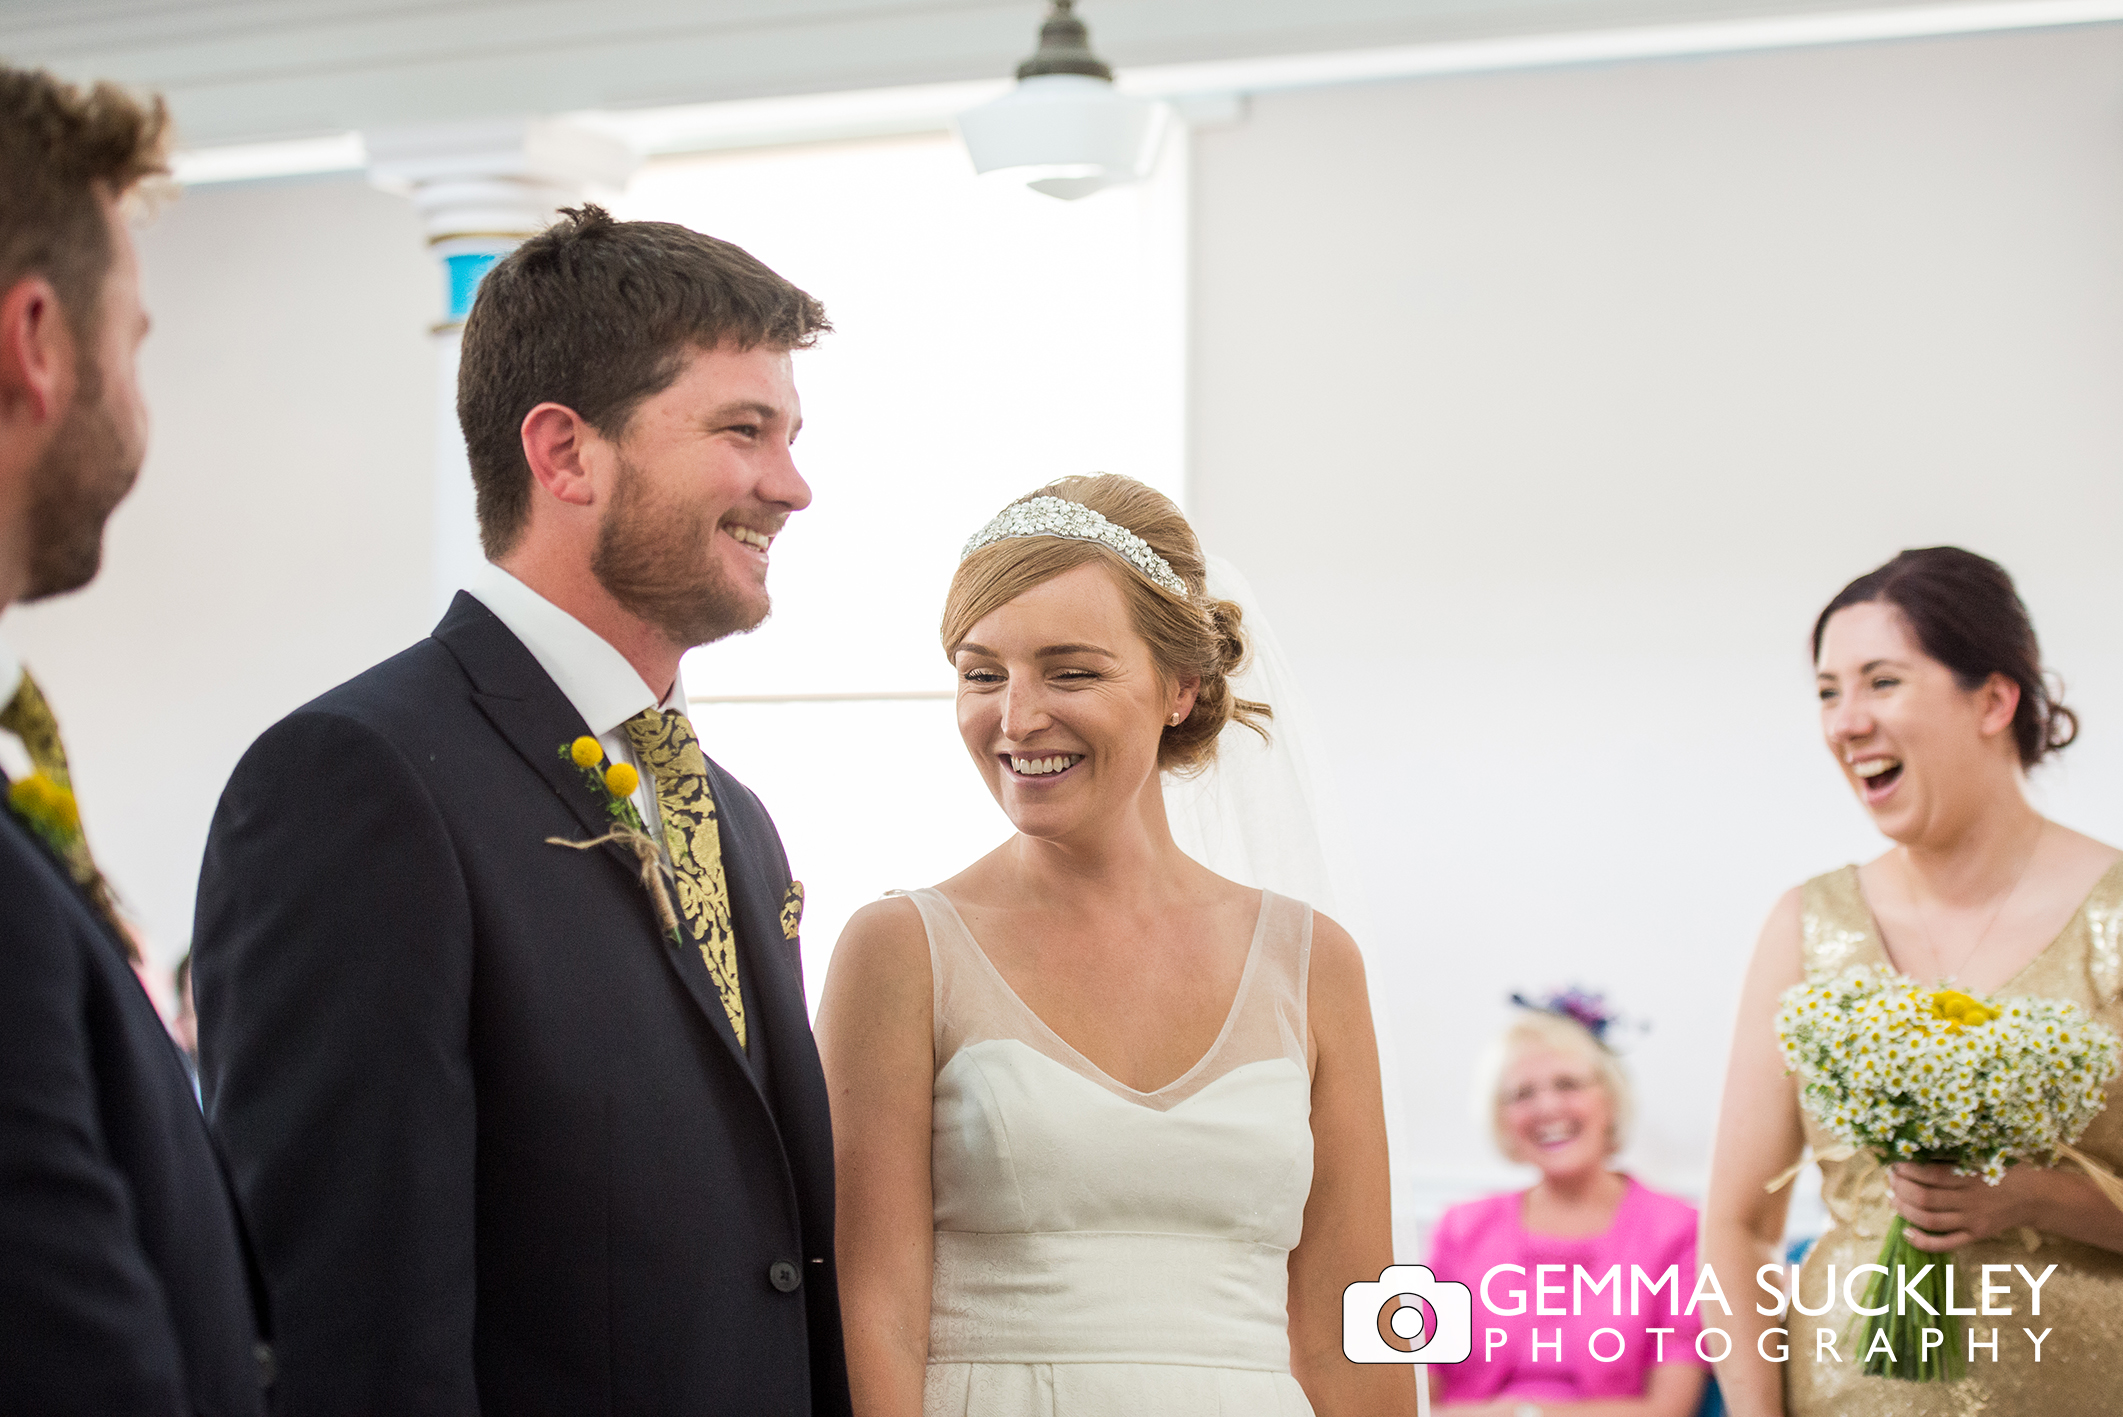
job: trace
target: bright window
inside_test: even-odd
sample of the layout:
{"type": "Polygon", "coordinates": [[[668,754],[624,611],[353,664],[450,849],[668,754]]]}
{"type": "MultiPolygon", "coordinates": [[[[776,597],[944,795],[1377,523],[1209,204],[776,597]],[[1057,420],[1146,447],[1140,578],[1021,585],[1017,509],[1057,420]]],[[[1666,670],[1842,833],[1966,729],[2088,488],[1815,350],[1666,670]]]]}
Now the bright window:
{"type": "Polygon", "coordinates": [[[804,959],[814,1009],[832,946],[850,913],[889,888],[929,885],[958,871],[1010,833],[956,735],[950,673],[935,634],[944,594],[962,542],[1009,499],[1057,476],[1096,471],[1128,473],[1179,497],[1184,469],[1185,136],[1175,134],[1153,179],[1070,204],[974,177],[955,139],[941,135],[658,161],[634,180],[620,215],[674,221],[739,244],[823,301],[837,330],[796,360],[805,419],[796,459],[817,497],[774,546],[774,616],[756,633],[693,652],[683,672],[706,750],[758,793],[777,820],[796,875],[807,883],[804,959]]]}

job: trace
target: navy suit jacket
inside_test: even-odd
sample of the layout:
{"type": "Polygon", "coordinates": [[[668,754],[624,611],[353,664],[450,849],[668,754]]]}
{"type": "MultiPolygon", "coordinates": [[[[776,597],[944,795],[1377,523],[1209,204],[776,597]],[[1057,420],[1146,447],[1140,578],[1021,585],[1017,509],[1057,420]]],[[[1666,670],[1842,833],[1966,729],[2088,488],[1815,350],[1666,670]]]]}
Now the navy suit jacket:
{"type": "Polygon", "coordinates": [[[258,1321],[238,1219],[179,1052],[134,973],[123,946],[44,847],[0,807],[0,1413],[23,1417],[45,1414],[257,1414],[270,1356],[258,1350],[258,1321]]]}
{"type": "Polygon", "coordinates": [[[207,1111],[244,1201],[275,1308],[276,1410],[293,1414],[846,1414],[848,1401],[833,1261],[832,1160],[826,1088],[808,1024],[796,946],[779,924],[790,872],[772,822],[753,794],[710,762],[752,1048],[741,1050],[697,948],[663,936],[632,856],[615,845],[580,852],[547,843],[602,836],[612,824],[561,749],[589,729],[523,644],[480,602],[461,594],[431,637],[298,710],[259,738],[231,778],[211,829],[200,888],[194,961],[207,1111]]]}

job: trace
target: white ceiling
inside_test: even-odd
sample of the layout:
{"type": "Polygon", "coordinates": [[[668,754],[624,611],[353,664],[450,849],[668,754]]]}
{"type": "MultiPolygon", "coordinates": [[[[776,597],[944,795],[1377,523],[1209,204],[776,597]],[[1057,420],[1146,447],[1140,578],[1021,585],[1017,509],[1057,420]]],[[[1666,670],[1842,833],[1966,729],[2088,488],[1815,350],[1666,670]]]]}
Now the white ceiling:
{"type": "MultiPolygon", "coordinates": [[[[1033,46],[1044,4],[1038,0],[410,0],[0,0],[0,56],[79,78],[103,77],[160,89],[170,97],[187,145],[203,145],[522,113],[682,104],[1003,77],[1033,46]]],[[[1844,9],[1836,0],[1080,0],[1096,48],[1119,67],[1133,67],[1844,9]]],[[[1861,0],[1868,9],[1894,8],[1896,0],[1861,0]]]]}

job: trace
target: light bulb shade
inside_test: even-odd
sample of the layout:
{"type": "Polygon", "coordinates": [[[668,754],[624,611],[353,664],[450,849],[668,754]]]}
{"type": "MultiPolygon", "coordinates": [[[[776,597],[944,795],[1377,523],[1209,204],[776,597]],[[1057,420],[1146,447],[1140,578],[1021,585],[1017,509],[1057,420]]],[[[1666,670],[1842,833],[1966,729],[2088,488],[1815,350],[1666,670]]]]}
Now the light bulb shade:
{"type": "Polygon", "coordinates": [[[1076,74],[1046,74],[1025,78],[1003,97],[959,115],[957,126],[978,173],[1021,171],[1031,186],[1049,195],[1072,200],[1111,185],[1139,180],[1149,174],[1162,140],[1167,111],[1162,103],[1121,95],[1109,81],[1076,74]]]}

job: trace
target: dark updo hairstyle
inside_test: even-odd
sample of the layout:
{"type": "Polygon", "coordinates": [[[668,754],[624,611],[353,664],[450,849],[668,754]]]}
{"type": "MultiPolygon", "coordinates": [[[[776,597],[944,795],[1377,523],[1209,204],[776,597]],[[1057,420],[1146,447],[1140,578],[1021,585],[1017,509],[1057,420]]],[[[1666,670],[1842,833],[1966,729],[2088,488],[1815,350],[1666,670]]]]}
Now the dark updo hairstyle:
{"type": "Polygon", "coordinates": [[[1963,690],[1973,690],[1999,673],[2018,684],[2020,695],[2012,730],[2024,769],[2076,741],[2078,716],[2060,702],[2061,682],[2053,693],[2045,680],[2035,629],[2009,574],[1998,563],[1966,550],[1951,546],[1904,550],[1887,563],[1848,584],[1821,613],[1812,632],[1813,657],[1817,663],[1828,620],[1840,609],[1862,603],[1883,602],[1896,608],[1907,621],[1923,653],[1950,669],[1963,690]]]}
{"type": "Polygon", "coordinates": [[[1103,474],[1062,478],[1015,500],[1051,495],[1087,507],[1138,536],[1163,558],[1188,589],[1182,597],[1158,585],[1104,543],[1051,537],[1007,538],[976,550],[962,561],[949,587],[939,635],[947,656],[953,656],[974,626],[988,614],[1036,586],[1078,566],[1096,561],[1111,568],[1127,599],[1134,629],[1143,637],[1160,672],[1168,678],[1199,677],[1194,705],[1182,723],[1164,728],[1157,761],[1161,769],[1184,777],[1199,772],[1211,763],[1225,726],[1238,721],[1266,737],[1272,710],[1268,704],[1239,698],[1229,680],[1245,666],[1249,651],[1238,604],[1206,594],[1206,560],[1194,532],[1177,505],[1153,488],[1124,476],[1103,474]]]}

